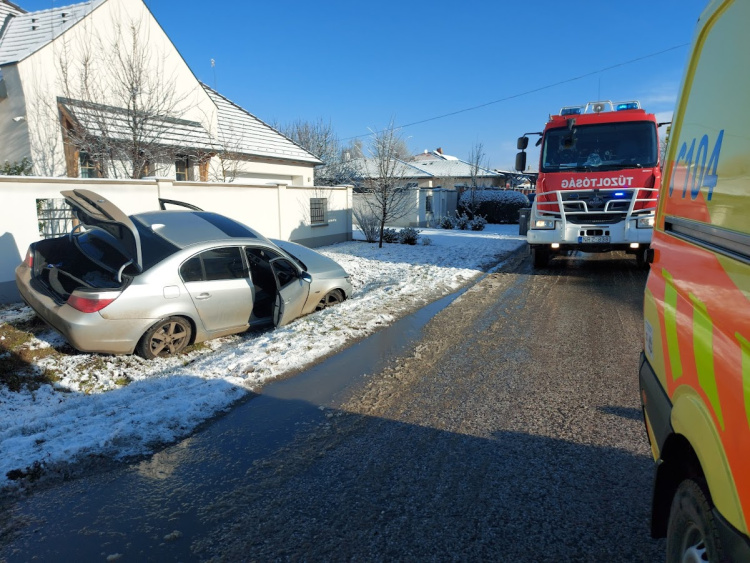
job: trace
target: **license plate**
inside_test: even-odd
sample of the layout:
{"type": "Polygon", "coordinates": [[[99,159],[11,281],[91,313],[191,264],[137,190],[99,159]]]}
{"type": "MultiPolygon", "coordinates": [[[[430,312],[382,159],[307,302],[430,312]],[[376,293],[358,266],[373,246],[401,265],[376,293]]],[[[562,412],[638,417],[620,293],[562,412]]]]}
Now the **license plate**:
{"type": "Polygon", "coordinates": [[[579,243],[610,243],[610,236],[583,236],[578,239],[579,243]]]}

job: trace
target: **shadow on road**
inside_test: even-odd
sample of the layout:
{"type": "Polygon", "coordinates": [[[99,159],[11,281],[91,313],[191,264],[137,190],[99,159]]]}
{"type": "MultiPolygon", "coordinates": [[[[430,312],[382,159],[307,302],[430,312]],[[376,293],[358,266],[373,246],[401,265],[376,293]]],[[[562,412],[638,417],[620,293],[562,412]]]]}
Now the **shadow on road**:
{"type": "Polygon", "coordinates": [[[663,545],[648,538],[648,525],[651,461],[647,458],[620,450],[500,430],[489,436],[472,436],[400,422],[330,410],[302,401],[286,401],[260,396],[226,416],[211,428],[142,462],[45,491],[5,509],[2,559],[9,561],[95,559],[119,554],[131,560],[252,560],[256,559],[359,560],[417,559],[646,561],[661,558],[663,545]]]}

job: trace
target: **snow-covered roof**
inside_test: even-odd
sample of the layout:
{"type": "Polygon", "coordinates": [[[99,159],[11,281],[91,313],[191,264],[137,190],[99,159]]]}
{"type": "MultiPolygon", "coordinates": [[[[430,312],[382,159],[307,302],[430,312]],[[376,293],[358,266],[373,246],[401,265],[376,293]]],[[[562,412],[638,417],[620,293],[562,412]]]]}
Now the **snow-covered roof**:
{"type": "Polygon", "coordinates": [[[241,107],[220,94],[203,83],[204,88],[216,105],[217,109],[219,143],[227,150],[236,153],[254,156],[323,164],[319,159],[241,107]]]}
{"type": "MultiPolygon", "coordinates": [[[[105,105],[64,98],[58,98],[58,102],[69,116],[82,128],[95,137],[107,138],[111,140],[122,141],[129,139],[132,135],[132,129],[128,122],[131,114],[127,110],[105,105]]],[[[209,151],[215,150],[215,146],[205,128],[198,122],[167,117],[161,118],[152,117],[143,132],[145,137],[144,141],[164,146],[199,149],[209,151]]]]}
{"type": "MultiPolygon", "coordinates": [[[[429,178],[434,175],[421,170],[412,164],[399,160],[394,163],[393,176],[406,179],[423,178],[429,178]]],[[[351,161],[352,166],[362,178],[375,178],[379,177],[379,173],[377,163],[374,159],[364,158],[358,158],[351,161]]]]}
{"type": "MultiPolygon", "coordinates": [[[[398,171],[396,175],[405,178],[468,178],[472,176],[472,164],[453,157],[449,159],[438,158],[430,160],[420,159],[408,161],[400,161],[402,167],[398,171]]],[[[374,178],[378,176],[377,167],[373,159],[355,159],[354,164],[363,177],[374,178]]],[[[477,175],[483,178],[501,176],[495,172],[484,168],[479,168],[477,175]]]]}
{"type": "Polygon", "coordinates": [[[6,20],[9,15],[18,15],[26,12],[18,6],[6,0],[0,0],[0,33],[6,20]]]}
{"type": "MultiPolygon", "coordinates": [[[[445,177],[464,178],[472,176],[472,164],[455,158],[450,160],[437,159],[431,160],[420,160],[409,163],[415,167],[436,177],[445,177]]],[[[480,167],[477,171],[477,176],[482,177],[494,177],[499,175],[490,170],[480,167]]]]}
{"type": "Polygon", "coordinates": [[[92,0],[88,2],[73,5],[26,13],[15,12],[7,3],[0,4],[0,21],[3,21],[2,10],[5,9],[11,16],[4,27],[0,29],[3,33],[0,37],[0,65],[18,62],[22,60],[58,37],[88,14],[105,0],[92,0]]]}

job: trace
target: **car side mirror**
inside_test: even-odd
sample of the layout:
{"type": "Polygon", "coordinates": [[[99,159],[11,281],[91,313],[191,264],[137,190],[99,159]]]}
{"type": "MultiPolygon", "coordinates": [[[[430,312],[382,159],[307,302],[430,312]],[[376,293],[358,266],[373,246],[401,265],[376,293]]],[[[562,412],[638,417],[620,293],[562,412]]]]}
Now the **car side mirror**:
{"type": "Polygon", "coordinates": [[[302,271],[299,276],[299,278],[308,283],[312,283],[313,279],[311,275],[306,271],[302,271]]]}
{"type": "Polygon", "coordinates": [[[518,138],[517,143],[517,149],[522,151],[526,149],[528,147],[528,143],[529,139],[527,136],[523,136],[518,138]]]}

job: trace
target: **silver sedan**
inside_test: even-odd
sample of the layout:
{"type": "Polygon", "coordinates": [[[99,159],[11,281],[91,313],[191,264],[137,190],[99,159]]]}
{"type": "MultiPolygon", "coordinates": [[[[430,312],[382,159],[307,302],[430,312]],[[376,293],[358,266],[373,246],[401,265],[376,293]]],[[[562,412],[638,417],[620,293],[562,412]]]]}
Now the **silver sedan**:
{"type": "Polygon", "coordinates": [[[250,326],[269,325],[279,326],[348,298],[353,290],[348,275],[338,263],[312,250],[293,243],[270,240],[245,225],[221,215],[199,210],[162,210],[128,216],[108,200],[89,190],[62,191],[80,223],[66,236],[38,241],[29,247],[25,260],[16,268],[16,282],[22,297],[36,313],[66,338],[72,346],[81,351],[120,354],[137,353],[146,358],[175,355],[191,344],[247,330],[250,326]]]}

